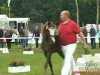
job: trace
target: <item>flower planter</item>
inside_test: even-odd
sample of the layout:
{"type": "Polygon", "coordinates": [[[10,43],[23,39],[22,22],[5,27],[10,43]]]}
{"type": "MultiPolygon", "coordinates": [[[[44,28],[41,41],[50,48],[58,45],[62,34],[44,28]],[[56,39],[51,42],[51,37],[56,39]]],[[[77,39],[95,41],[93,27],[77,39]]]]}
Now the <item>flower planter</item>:
{"type": "Polygon", "coordinates": [[[23,51],[23,54],[34,54],[34,52],[32,51],[23,51]]]}
{"type": "Polygon", "coordinates": [[[4,48],[2,53],[9,53],[8,48],[4,48]]]}
{"type": "Polygon", "coordinates": [[[8,72],[11,73],[15,73],[26,72],[30,72],[30,65],[25,66],[27,65],[23,66],[19,66],[15,67],[8,67],[8,72]]]}
{"type": "Polygon", "coordinates": [[[0,51],[2,51],[2,53],[9,53],[8,48],[0,48],[0,51]]]}

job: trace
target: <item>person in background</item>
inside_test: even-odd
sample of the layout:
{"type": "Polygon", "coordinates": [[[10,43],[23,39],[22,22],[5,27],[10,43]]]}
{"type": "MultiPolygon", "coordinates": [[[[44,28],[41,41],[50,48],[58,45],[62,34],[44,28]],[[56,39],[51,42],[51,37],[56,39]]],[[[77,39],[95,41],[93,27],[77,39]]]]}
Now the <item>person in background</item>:
{"type": "Polygon", "coordinates": [[[96,49],[96,42],[95,41],[96,31],[93,26],[92,24],[91,26],[90,33],[91,41],[91,45],[92,49],[96,49]]]}
{"type": "MultiPolygon", "coordinates": [[[[13,30],[9,29],[11,30],[7,30],[5,33],[5,37],[8,38],[12,38],[13,32],[14,34],[13,30]]],[[[11,49],[11,43],[12,39],[6,39],[7,44],[7,48],[10,49],[11,49]]]]}
{"type": "MultiPolygon", "coordinates": [[[[2,27],[0,29],[0,38],[3,38],[4,36],[4,31],[2,27]]],[[[4,48],[4,44],[3,39],[0,39],[0,48],[4,48]]]]}
{"type": "Polygon", "coordinates": [[[25,47],[28,47],[28,38],[29,32],[27,27],[25,27],[24,32],[24,36],[26,37],[25,42],[25,47]]]}
{"type": "Polygon", "coordinates": [[[82,31],[83,33],[86,38],[85,37],[86,44],[87,42],[87,33],[88,33],[85,27],[82,29],[82,31]]]}
{"type": "Polygon", "coordinates": [[[100,28],[98,33],[99,41],[99,49],[100,47],[100,28]]]}
{"type": "Polygon", "coordinates": [[[26,49],[26,39],[24,37],[25,37],[25,33],[23,27],[21,27],[21,29],[19,31],[20,37],[23,37],[21,40],[21,42],[23,49],[26,49]]]}
{"type": "Polygon", "coordinates": [[[38,26],[35,26],[35,29],[33,31],[33,36],[31,37],[35,37],[35,41],[36,47],[37,49],[39,44],[38,43],[40,35],[40,31],[38,26]]]}
{"type": "Polygon", "coordinates": [[[19,35],[19,33],[17,29],[15,27],[14,29],[15,33],[13,35],[15,39],[16,37],[15,42],[15,43],[18,47],[19,45],[19,40],[17,39],[19,35]]]}
{"type": "MultiPolygon", "coordinates": [[[[19,33],[20,37],[23,37],[24,35],[23,27],[22,26],[19,30],[19,33]]],[[[20,39],[19,42],[22,43],[22,39],[20,39]]]]}
{"type": "MultiPolygon", "coordinates": [[[[72,65],[73,67],[73,69],[77,70],[78,72],[78,69],[76,65],[75,67],[75,62],[73,56],[74,53],[77,46],[77,38],[76,34],[78,34],[82,40],[83,44],[83,47],[86,53],[87,49],[87,45],[85,41],[85,38],[80,28],[74,21],[70,19],[70,12],[66,10],[65,10],[61,12],[60,17],[62,22],[60,24],[58,28],[58,33],[59,37],[62,47],[62,51],[64,55],[64,62],[63,67],[61,73],[61,75],[69,75],[71,68],[72,65]]],[[[79,75],[81,74],[77,74],[75,75],[79,75]]]]}

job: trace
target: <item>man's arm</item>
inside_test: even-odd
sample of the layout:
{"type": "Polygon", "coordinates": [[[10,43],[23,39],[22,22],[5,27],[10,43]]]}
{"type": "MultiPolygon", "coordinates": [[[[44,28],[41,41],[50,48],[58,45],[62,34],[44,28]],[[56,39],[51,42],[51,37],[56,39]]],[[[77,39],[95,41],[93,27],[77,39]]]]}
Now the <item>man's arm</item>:
{"type": "Polygon", "coordinates": [[[85,38],[82,32],[80,32],[79,35],[83,43],[83,48],[85,51],[86,54],[88,49],[85,39],[85,38]]]}

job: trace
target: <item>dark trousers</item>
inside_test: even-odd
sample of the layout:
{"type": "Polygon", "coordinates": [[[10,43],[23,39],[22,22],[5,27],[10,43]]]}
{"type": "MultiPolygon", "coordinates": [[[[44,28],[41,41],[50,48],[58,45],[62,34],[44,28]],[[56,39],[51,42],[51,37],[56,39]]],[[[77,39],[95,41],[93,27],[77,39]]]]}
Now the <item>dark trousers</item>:
{"type": "Polygon", "coordinates": [[[39,42],[38,44],[39,38],[35,38],[36,49],[37,47],[38,49],[39,42]]]}
{"type": "Polygon", "coordinates": [[[28,45],[28,39],[24,39],[20,40],[22,41],[22,47],[25,49],[28,45]]]}
{"type": "Polygon", "coordinates": [[[4,44],[3,39],[0,39],[0,48],[4,48],[4,44]]]}
{"type": "Polygon", "coordinates": [[[7,39],[7,48],[10,49],[11,49],[11,40],[7,39]]]}
{"type": "Polygon", "coordinates": [[[15,39],[15,44],[18,45],[19,44],[19,40],[17,39],[15,39]]]}
{"type": "Polygon", "coordinates": [[[22,43],[22,39],[19,39],[18,42],[20,45],[22,43]]]}
{"type": "Polygon", "coordinates": [[[21,40],[22,44],[22,46],[25,50],[26,46],[26,40],[24,39],[21,40]]]}
{"type": "Polygon", "coordinates": [[[92,49],[96,48],[96,45],[95,38],[91,38],[91,45],[92,49]]]}
{"type": "Polygon", "coordinates": [[[28,47],[28,39],[26,39],[26,47],[28,47]]]}

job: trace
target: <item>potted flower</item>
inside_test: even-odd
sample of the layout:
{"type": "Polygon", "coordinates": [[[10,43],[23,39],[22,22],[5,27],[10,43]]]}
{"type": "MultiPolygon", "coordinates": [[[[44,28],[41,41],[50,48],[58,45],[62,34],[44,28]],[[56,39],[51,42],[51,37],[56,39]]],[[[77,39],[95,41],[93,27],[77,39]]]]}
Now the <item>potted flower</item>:
{"type": "Polygon", "coordinates": [[[9,64],[9,66],[14,67],[18,66],[16,61],[11,61],[9,64]]]}
{"type": "Polygon", "coordinates": [[[11,61],[8,67],[8,72],[10,73],[14,73],[25,72],[29,72],[30,70],[30,65],[25,65],[25,62],[23,61],[18,62],[14,61],[11,61]]]}

